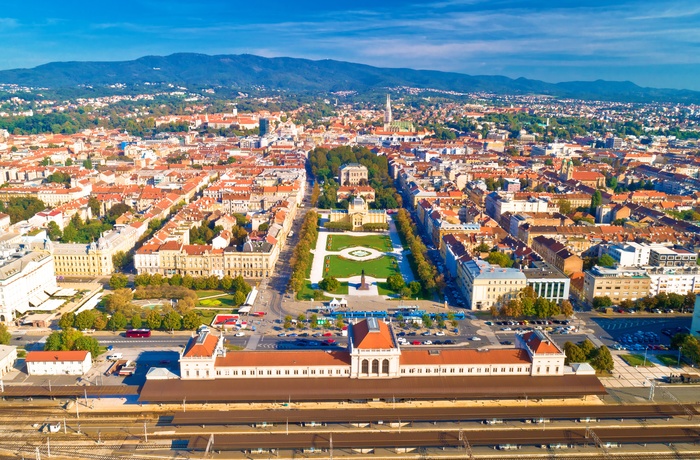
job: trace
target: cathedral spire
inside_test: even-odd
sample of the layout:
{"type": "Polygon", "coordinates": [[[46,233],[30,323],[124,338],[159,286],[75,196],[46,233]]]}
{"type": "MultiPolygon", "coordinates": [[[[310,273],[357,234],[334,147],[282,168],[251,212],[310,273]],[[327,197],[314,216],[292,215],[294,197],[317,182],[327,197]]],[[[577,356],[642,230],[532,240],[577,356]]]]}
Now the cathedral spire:
{"type": "Polygon", "coordinates": [[[391,124],[392,120],[391,103],[389,94],[387,94],[386,100],[386,104],[384,116],[384,122],[385,126],[387,126],[391,124]]]}

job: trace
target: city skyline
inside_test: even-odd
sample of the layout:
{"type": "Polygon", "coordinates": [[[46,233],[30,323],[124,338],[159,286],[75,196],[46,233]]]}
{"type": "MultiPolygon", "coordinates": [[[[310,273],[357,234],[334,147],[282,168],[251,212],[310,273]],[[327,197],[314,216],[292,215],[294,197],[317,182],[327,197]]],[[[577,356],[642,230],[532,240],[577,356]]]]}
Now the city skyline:
{"type": "Polygon", "coordinates": [[[629,80],[643,86],[700,90],[700,84],[694,78],[700,68],[698,48],[700,8],[688,1],[680,1],[660,7],[646,0],[614,3],[595,1],[583,8],[572,2],[563,2],[553,7],[544,2],[499,1],[457,0],[404,3],[386,1],[379,7],[368,1],[322,3],[307,1],[291,5],[280,2],[269,3],[267,8],[216,1],[208,9],[188,10],[189,4],[177,0],[167,3],[146,0],[122,11],[89,6],[84,1],[71,1],[58,5],[39,0],[31,11],[18,4],[7,5],[0,19],[0,37],[11,45],[0,60],[1,69],[32,67],[54,61],[79,60],[130,60],[146,55],[161,55],[179,52],[197,52],[209,54],[250,54],[350,61],[384,67],[403,67],[449,71],[475,75],[500,75],[538,79],[550,82],[578,80],[629,80]]]}

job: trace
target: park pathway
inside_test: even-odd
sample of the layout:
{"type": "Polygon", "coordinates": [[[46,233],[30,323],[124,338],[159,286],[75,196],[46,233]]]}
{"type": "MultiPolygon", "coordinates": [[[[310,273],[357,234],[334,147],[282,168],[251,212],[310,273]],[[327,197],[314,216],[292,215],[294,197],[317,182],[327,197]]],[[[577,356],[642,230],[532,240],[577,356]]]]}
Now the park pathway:
{"type": "Polygon", "coordinates": [[[324,229],[319,229],[316,247],[315,249],[310,251],[314,254],[310,275],[310,280],[312,284],[312,287],[316,288],[318,283],[323,279],[323,274],[324,262],[326,254],[326,248],[329,232],[324,229]]]}
{"type": "Polygon", "coordinates": [[[403,249],[402,243],[393,219],[393,217],[389,217],[389,234],[393,248],[392,252],[395,256],[397,258],[400,270],[404,278],[406,285],[416,279],[412,271],[409,260],[406,256],[407,254],[403,249]]]}

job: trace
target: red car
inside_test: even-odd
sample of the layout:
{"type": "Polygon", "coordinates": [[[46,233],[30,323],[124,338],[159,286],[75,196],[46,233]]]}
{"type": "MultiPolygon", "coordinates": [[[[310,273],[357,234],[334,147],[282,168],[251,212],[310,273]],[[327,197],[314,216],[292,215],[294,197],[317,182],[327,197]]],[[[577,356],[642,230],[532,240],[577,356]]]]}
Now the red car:
{"type": "Polygon", "coordinates": [[[334,344],[335,342],[335,340],[333,339],[328,339],[323,342],[326,343],[330,345],[330,344],[334,344]]]}
{"type": "Polygon", "coordinates": [[[333,334],[330,332],[326,332],[322,334],[324,335],[322,336],[327,337],[331,337],[333,334]]]}
{"type": "Polygon", "coordinates": [[[422,343],[423,342],[419,341],[416,340],[410,343],[413,345],[421,345],[422,343]]]}

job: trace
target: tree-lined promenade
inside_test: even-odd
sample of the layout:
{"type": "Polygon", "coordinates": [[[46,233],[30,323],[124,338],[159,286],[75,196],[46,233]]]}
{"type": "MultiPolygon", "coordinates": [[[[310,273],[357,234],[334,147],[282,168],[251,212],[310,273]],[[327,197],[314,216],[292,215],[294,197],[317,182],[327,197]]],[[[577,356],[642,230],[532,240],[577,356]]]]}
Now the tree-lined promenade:
{"type": "Polygon", "coordinates": [[[294,292],[300,291],[304,285],[313,261],[313,255],[310,250],[315,246],[318,235],[318,213],[314,211],[309,211],[305,217],[299,235],[299,241],[294,249],[290,264],[292,268],[292,273],[289,283],[289,289],[294,292]]]}
{"type": "Polygon", "coordinates": [[[396,227],[403,241],[410,250],[412,255],[416,274],[422,287],[426,292],[437,288],[441,290],[444,286],[444,280],[443,275],[439,275],[435,267],[428,260],[426,256],[428,250],[419,237],[414,232],[416,225],[413,221],[409,213],[404,209],[400,209],[394,218],[396,227]]]}

